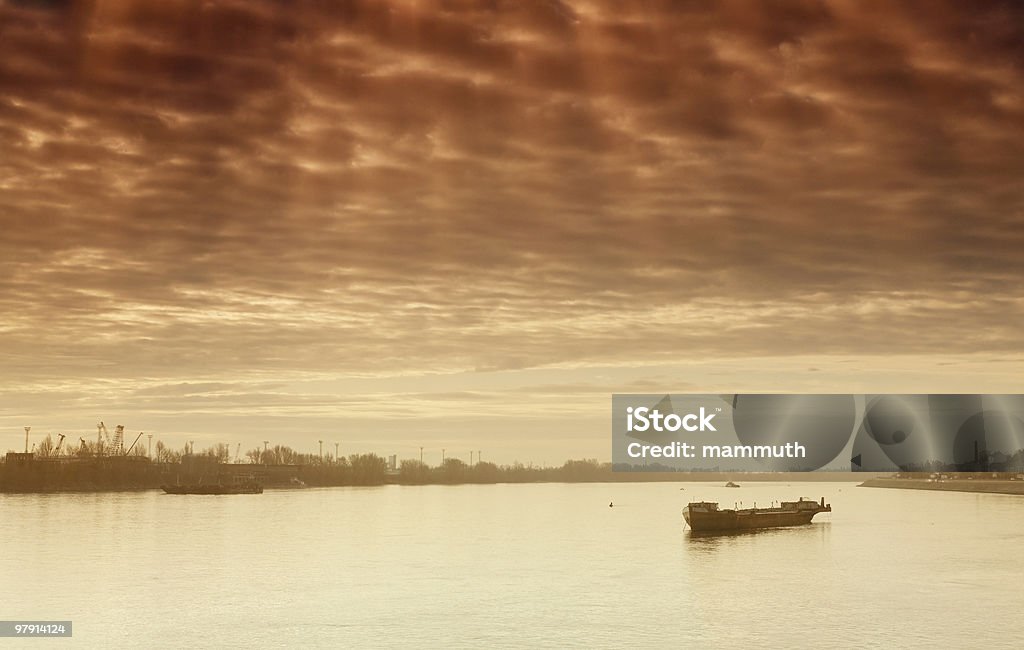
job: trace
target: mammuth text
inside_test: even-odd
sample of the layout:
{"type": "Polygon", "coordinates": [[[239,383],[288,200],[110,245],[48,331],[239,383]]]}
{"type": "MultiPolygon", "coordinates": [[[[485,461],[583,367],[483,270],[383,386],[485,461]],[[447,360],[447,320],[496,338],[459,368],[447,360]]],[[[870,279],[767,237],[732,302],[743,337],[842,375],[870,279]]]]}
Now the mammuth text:
{"type": "Polygon", "coordinates": [[[715,445],[704,445],[702,449],[703,458],[806,458],[806,448],[799,443],[788,443],[784,445],[737,445],[733,446],[715,445]]]}
{"type": "MultiPolygon", "coordinates": [[[[702,458],[806,458],[806,449],[801,443],[788,443],[784,445],[737,445],[733,446],[723,445],[703,445],[701,451],[702,458]]],[[[645,445],[635,442],[628,445],[627,450],[628,456],[632,458],[695,458],[696,446],[689,443],[675,442],[665,445],[645,445]]]]}

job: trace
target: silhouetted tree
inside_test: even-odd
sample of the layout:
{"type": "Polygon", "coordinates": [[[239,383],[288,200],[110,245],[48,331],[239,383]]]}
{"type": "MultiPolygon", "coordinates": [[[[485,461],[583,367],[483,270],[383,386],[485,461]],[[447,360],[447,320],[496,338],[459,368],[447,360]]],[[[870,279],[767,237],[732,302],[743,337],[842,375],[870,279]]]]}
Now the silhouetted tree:
{"type": "Polygon", "coordinates": [[[400,479],[402,483],[409,484],[424,484],[430,481],[430,470],[429,466],[418,460],[408,459],[402,461],[400,465],[400,479]]]}
{"type": "Polygon", "coordinates": [[[36,451],[38,456],[46,457],[50,456],[54,447],[54,443],[49,433],[38,445],[36,451]]]}
{"type": "Polygon", "coordinates": [[[496,464],[488,462],[479,462],[470,469],[470,480],[477,483],[494,483],[501,481],[501,472],[499,468],[496,464]]]}
{"type": "Polygon", "coordinates": [[[375,454],[354,454],[348,457],[351,468],[352,485],[378,485],[383,483],[385,478],[387,465],[385,460],[375,454]]]}
{"type": "Polygon", "coordinates": [[[180,462],[183,453],[168,448],[162,441],[158,441],[156,445],[156,454],[157,462],[162,463],[173,463],[180,462]]]}
{"type": "Polygon", "coordinates": [[[225,443],[218,443],[205,449],[204,449],[201,455],[216,459],[218,462],[225,463],[230,459],[230,446],[225,443]]]}
{"type": "Polygon", "coordinates": [[[466,463],[457,458],[447,458],[440,469],[441,479],[444,483],[448,483],[452,484],[465,482],[466,467],[466,463]]]}

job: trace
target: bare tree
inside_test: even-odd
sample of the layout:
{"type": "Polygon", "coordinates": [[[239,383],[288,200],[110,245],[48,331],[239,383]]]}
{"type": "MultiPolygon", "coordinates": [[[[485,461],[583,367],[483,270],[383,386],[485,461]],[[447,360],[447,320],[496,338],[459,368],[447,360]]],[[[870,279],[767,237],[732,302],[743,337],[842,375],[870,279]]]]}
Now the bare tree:
{"type": "Polygon", "coordinates": [[[54,446],[53,440],[48,433],[47,436],[37,445],[37,455],[45,457],[50,456],[53,450],[54,446]]]}

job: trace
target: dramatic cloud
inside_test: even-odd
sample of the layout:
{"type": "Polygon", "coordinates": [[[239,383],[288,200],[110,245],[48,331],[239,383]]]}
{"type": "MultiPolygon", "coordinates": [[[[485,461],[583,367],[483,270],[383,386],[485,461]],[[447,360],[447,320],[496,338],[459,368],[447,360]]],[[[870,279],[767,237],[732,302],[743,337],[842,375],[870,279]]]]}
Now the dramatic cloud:
{"type": "Polygon", "coordinates": [[[98,416],[182,435],[260,439],[271,430],[285,443],[334,434],[381,451],[454,440],[554,460],[582,449],[605,454],[607,392],[660,388],[872,390],[871,377],[895,390],[1018,390],[1024,356],[1024,11],[1017,2],[510,2],[58,1],[0,1],[0,426],[0,440],[14,447],[21,424],[87,429],[98,416]],[[589,431],[565,426],[565,411],[587,414],[589,431]]]}

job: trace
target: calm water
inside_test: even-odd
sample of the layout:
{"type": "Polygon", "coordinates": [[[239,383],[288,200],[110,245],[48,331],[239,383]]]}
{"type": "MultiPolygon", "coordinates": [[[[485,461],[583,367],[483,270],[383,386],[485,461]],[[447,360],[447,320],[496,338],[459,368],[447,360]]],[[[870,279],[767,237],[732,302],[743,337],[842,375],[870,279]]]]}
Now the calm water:
{"type": "Polygon", "coordinates": [[[493,485],[316,489],[223,497],[169,496],[156,492],[86,495],[0,495],[0,618],[73,619],[74,639],[33,641],[30,647],[477,647],[481,646],[580,647],[917,647],[1018,647],[1024,632],[1024,497],[854,488],[854,484],[775,483],[730,489],[704,484],[493,485]],[[715,538],[690,538],[679,515],[689,498],[760,504],[802,496],[828,498],[835,512],[817,516],[812,526],[715,538]]]}

